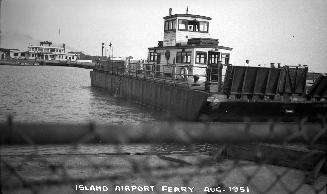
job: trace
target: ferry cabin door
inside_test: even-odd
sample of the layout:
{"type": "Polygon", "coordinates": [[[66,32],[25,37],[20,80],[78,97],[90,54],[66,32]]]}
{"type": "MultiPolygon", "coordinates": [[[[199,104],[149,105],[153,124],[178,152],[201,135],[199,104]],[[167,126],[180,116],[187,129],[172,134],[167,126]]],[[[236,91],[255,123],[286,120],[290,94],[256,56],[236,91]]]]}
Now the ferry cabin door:
{"type": "Polygon", "coordinates": [[[220,52],[209,51],[208,54],[208,69],[209,71],[207,75],[208,77],[208,81],[218,82],[218,65],[220,61],[220,52]]]}

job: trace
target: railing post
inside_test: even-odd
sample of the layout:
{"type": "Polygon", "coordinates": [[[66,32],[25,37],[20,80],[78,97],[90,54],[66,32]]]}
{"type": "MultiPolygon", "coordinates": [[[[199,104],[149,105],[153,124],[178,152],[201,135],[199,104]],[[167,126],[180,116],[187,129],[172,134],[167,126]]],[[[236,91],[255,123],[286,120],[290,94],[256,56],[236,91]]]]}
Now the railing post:
{"type": "Polygon", "coordinates": [[[128,76],[131,76],[131,64],[128,64],[128,76]]]}
{"type": "Polygon", "coordinates": [[[222,88],[222,70],[223,66],[221,61],[219,61],[218,64],[218,77],[217,75],[218,79],[218,92],[221,92],[222,88]]]}
{"type": "Polygon", "coordinates": [[[212,66],[210,65],[209,64],[206,68],[206,76],[205,87],[205,91],[210,91],[210,79],[212,72],[212,66]]]}
{"type": "Polygon", "coordinates": [[[172,73],[172,77],[174,85],[176,84],[175,81],[175,75],[176,65],[174,64],[171,65],[172,73]]]}
{"type": "Polygon", "coordinates": [[[109,64],[111,67],[111,74],[114,74],[113,65],[114,64],[110,63],[109,64]]]}
{"type": "Polygon", "coordinates": [[[156,64],[151,65],[152,67],[152,75],[153,81],[156,75],[156,64]]]}

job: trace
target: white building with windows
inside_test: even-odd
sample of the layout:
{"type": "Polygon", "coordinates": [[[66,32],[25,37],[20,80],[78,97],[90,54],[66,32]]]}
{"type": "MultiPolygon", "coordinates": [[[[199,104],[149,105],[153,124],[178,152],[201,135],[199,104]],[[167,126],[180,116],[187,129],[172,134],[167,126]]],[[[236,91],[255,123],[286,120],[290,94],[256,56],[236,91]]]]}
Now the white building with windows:
{"type": "Polygon", "coordinates": [[[65,60],[72,62],[74,62],[78,60],[79,60],[80,56],[81,55],[77,52],[69,52],[65,54],[65,60]]]}
{"type": "Polygon", "coordinates": [[[12,49],[0,48],[0,59],[26,59],[28,56],[28,52],[26,51],[21,51],[18,49],[12,49]]]}
{"type": "Polygon", "coordinates": [[[210,22],[211,18],[205,16],[189,14],[172,14],[172,10],[170,8],[168,16],[164,17],[164,34],[163,41],[159,41],[157,46],[148,48],[148,61],[155,64],[152,66],[147,66],[148,70],[155,67],[154,71],[165,76],[181,75],[183,73],[197,75],[201,80],[205,80],[206,73],[206,67],[218,67],[219,64],[222,67],[228,65],[232,48],[218,45],[218,39],[212,39],[209,33],[210,22]]]}
{"type": "Polygon", "coordinates": [[[62,60],[66,60],[65,57],[65,47],[64,43],[62,47],[56,46],[52,46],[52,42],[46,41],[44,41],[39,43],[41,44],[37,46],[28,46],[28,59],[32,59],[49,60],[58,60],[58,61],[62,60]]]}

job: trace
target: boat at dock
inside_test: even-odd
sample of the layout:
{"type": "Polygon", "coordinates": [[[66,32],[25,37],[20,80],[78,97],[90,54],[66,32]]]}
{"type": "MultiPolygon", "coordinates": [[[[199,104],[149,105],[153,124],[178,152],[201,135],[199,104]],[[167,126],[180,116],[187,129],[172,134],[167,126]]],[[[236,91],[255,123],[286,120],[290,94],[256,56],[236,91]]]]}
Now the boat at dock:
{"type": "Polygon", "coordinates": [[[288,121],[303,119],[312,120],[318,116],[327,116],[327,74],[319,74],[311,86],[307,86],[308,66],[284,66],[272,64],[268,67],[238,66],[230,64],[230,60],[232,48],[220,45],[218,39],[211,38],[209,31],[210,17],[190,14],[173,14],[170,8],[169,15],[164,17],[164,36],[163,41],[159,41],[157,46],[148,48],[148,56],[147,61],[115,60],[98,61],[94,69],[91,73],[91,86],[106,88],[113,94],[152,107],[169,111],[173,117],[189,120],[224,121],[236,121],[248,118],[252,120],[269,120],[274,119],[288,121]]]}

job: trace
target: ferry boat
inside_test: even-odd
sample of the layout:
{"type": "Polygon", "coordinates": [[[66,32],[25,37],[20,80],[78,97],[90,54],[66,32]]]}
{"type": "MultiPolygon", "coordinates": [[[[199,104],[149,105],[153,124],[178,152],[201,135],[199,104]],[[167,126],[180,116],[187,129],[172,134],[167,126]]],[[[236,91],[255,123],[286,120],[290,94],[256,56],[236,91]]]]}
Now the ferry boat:
{"type": "Polygon", "coordinates": [[[186,14],[173,14],[170,8],[169,15],[164,17],[164,34],[163,41],[159,41],[157,46],[148,48],[148,58],[146,62],[136,62],[120,60],[99,61],[95,68],[91,73],[91,86],[106,88],[114,94],[159,109],[169,110],[175,118],[180,118],[188,120],[207,120],[211,121],[232,120],[242,120],[247,117],[253,120],[267,120],[276,118],[287,121],[306,118],[310,120],[318,116],[327,116],[327,74],[320,74],[310,88],[306,86],[308,70],[308,66],[284,66],[272,64],[270,67],[236,66],[230,64],[230,59],[232,48],[219,45],[218,39],[211,38],[209,33],[211,17],[189,14],[187,9],[186,14]]]}
{"type": "Polygon", "coordinates": [[[158,75],[162,75],[166,77],[181,78],[191,78],[186,75],[192,75],[193,79],[201,81],[206,81],[206,75],[207,77],[206,69],[209,67],[213,67],[218,66],[223,67],[229,64],[231,48],[229,47],[219,45],[218,39],[211,38],[209,31],[211,18],[206,16],[188,14],[188,9],[186,14],[172,14],[172,10],[170,7],[169,11],[169,15],[164,17],[164,34],[163,41],[158,41],[158,46],[149,48],[148,57],[148,62],[156,64],[153,66],[146,66],[148,71],[155,71],[158,75]]]}

